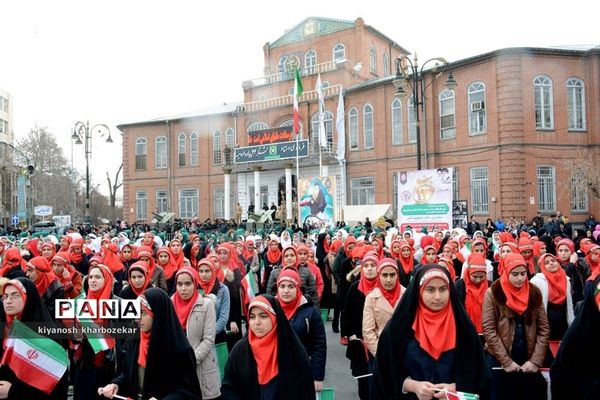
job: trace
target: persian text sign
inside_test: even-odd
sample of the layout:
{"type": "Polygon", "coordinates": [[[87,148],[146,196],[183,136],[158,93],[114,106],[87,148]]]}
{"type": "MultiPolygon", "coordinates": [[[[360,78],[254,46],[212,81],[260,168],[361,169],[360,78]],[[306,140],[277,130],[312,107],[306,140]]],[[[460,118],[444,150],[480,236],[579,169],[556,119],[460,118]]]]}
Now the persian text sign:
{"type": "Polygon", "coordinates": [[[248,146],[271,144],[290,141],[293,141],[292,127],[281,127],[277,128],[270,128],[272,129],[253,131],[248,133],[248,146]]]}
{"type": "Polygon", "coordinates": [[[234,149],[234,155],[235,163],[257,162],[264,161],[287,159],[298,157],[308,157],[309,140],[304,140],[283,142],[269,145],[248,146],[234,149]]]}

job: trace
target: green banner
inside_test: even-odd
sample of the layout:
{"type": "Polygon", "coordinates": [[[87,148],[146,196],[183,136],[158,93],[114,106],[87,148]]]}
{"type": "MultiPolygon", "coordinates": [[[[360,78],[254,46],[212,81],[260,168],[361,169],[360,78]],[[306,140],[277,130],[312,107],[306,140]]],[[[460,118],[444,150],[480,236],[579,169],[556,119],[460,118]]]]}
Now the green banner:
{"type": "Polygon", "coordinates": [[[401,210],[403,215],[442,215],[447,214],[449,210],[449,206],[446,204],[440,203],[438,204],[424,204],[406,205],[402,206],[401,210]]]}

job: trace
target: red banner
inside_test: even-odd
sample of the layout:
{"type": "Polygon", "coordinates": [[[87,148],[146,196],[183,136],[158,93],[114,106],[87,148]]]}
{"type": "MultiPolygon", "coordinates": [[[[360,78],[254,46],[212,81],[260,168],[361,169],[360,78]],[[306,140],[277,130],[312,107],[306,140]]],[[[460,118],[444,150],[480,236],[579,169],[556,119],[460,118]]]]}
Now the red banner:
{"type": "Polygon", "coordinates": [[[248,133],[248,145],[251,146],[257,145],[272,144],[276,143],[293,141],[292,127],[281,127],[277,128],[272,128],[264,130],[253,131],[248,133]]]}

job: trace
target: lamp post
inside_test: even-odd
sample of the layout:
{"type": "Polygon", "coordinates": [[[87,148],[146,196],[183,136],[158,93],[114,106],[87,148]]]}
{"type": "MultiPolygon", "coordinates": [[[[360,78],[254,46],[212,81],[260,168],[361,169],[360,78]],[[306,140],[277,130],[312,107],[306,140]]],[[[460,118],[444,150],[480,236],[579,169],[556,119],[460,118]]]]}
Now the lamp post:
{"type": "Polygon", "coordinates": [[[110,128],[105,124],[96,124],[90,128],[89,121],[85,123],[78,121],[75,124],[71,138],[73,140],[75,140],[75,144],[84,144],[86,169],[86,200],[84,218],[84,222],[89,223],[91,222],[90,206],[90,183],[89,160],[92,148],[92,138],[91,134],[94,129],[98,128],[97,132],[102,132],[103,128],[107,132],[101,135],[102,138],[107,134],[108,136],[106,140],[107,143],[113,143],[113,142],[110,132],[110,128]]]}
{"type": "MultiPolygon", "coordinates": [[[[392,82],[397,89],[395,96],[403,98],[406,94],[404,87],[408,84],[412,89],[413,106],[415,113],[416,143],[417,169],[421,171],[421,145],[419,111],[419,106],[424,106],[424,96],[426,87],[423,83],[423,74],[424,68],[429,62],[436,61],[445,66],[450,63],[442,57],[432,58],[426,61],[419,67],[416,52],[412,62],[405,54],[396,59],[396,75],[392,82]]],[[[452,70],[449,70],[447,79],[445,86],[449,89],[456,87],[457,83],[452,74],[452,70]]],[[[435,75],[438,64],[431,70],[435,75]]],[[[434,80],[440,73],[434,76],[434,80]]]]}

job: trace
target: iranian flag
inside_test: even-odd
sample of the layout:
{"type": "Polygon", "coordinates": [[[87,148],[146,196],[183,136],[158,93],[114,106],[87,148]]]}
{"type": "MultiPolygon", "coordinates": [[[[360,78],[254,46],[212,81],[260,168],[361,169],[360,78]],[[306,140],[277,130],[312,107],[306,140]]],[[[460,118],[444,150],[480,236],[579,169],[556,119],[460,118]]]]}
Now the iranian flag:
{"type": "Polygon", "coordinates": [[[99,333],[100,326],[95,323],[91,320],[87,319],[81,319],[79,321],[86,337],[95,354],[111,349],[115,347],[116,343],[114,338],[107,334],[103,334],[99,333]]]}
{"type": "Polygon", "coordinates": [[[242,300],[244,315],[247,315],[247,307],[250,302],[255,298],[258,291],[256,275],[253,271],[249,271],[245,276],[241,282],[242,290],[242,300]]]}
{"type": "Polygon", "coordinates": [[[299,114],[298,101],[303,92],[303,88],[299,69],[295,69],[295,79],[293,97],[293,125],[294,133],[298,134],[300,129],[299,122],[299,114]]]}
{"type": "Polygon", "coordinates": [[[14,320],[10,336],[6,340],[4,353],[0,365],[7,365],[21,381],[46,393],[50,394],[65,373],[69,364],[67,352],[59,344],[48,338],[38,334],[18,320],[14,320]]]}
{"type": "Polygon", "coordinates": [[[444,390],[446,397],[447,400],[477,400],[479,399],[479,395],[470,393],[457,391],[455,392],[444,390]]]}

